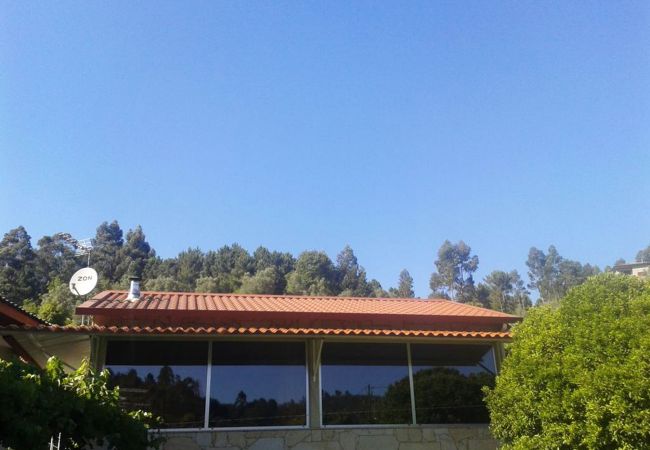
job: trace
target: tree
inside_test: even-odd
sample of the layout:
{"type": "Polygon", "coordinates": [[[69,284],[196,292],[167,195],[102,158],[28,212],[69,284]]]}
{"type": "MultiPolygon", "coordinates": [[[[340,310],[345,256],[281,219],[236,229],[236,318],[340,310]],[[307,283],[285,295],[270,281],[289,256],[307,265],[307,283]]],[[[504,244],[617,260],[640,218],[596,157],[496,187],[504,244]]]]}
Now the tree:
{"type": "Polygon", "coordinates": [[[215,276],[221,274],[229,274],[237,279],[241,279],[245,273],[252,274],[255,269],[255,261],[250,255],[247,250],[235,243],[230,246],[226,245],[215,251],[208,252],[205,257],[205,264],[203,272],[203,276],[215,276]]]}
{"type": "MultiPolygon", "coordinates": [[[[145,279],[143,285],[146,291],[152,291],[163,292],[165,291],[170,292],[174,292],[183,291],[184,287],[173,277],[167,276],[160,276],[155,278],[149,279],[145,279]]],[[[199,291],[202,292],[211,292],[209,291],[199,291]]]]}
{"type": "Polygon", "coordinates": [[[534,247],[530,248],[528,259],[526,263],[529,269],[528,273],[530,281],[528,287],[532,289],[537,289],[540,295],[540,303],[556,302],[566,294],[569,289],[582,283],[590,276],[594,275],[600,272],[599,268],[588,264],[583,265],[579,262],[566,259],[560,256],[556,248],[552,244],[546,253],[534,247]]]}
{"type": "Polygon", "coordinates": [[[330,258],[324,252],[316,251],[307,251],[300,254],[296,263],[295,270],[287,276],[287,293],[303,295],[336,295],[336,270],[330,258]]]}
{"type": "Polygon", "coordinates": [[[646,248],[639,251],[636,256],[636,262],[650,262],[650,246],[649,244],[646,248]]]}
{"type": "Polygon", "coordinates": [[[129,230],[126,236],[126,240],[120,251],[120,261],[118,265],[118,272],[123,274],[123,276],[128,277],[134,276],[138,277],[142,277],[146,265],[149,259],[155,257],[155,253],[148,242],[146,241],[146,237],[140,224],[133,230],[129,230]]]}
{"type": "Polygon", "coordinates": [[[461,240],[454,245],[450,241],[446,240],[438,251],[438,258],[435,262],[437,271],[432,274],[430,279],[431,297],[441,297],[463,302],[471,301],[474,287],[473,273],[477,270],[479,261],[477,255],[471,255],[471,248],[461,240]]]}
{"type": "Polygon", "coordinates": [[[189,248],[189,249],[178,254],[177,260],[175,278],[182,289],[191,291],[195,288],[197,279],[200,277],[204,267],[204,253],[198,248],[189,248]]]}
{"type": "Polygon", "coordinates": [[[517,271],[506,272],[497,270],[485,277],[483,286],[487,289],[488,294],[487,299],[489,308],[506,313],[523,315],[528,308],[532,306],[527,289],[525,288],[524,283],[517,271]]]}
{"type": "Polygon", "coordinates": [[[407,269],[403,269],[399,274],[399,278],[398,287],[390,289],[390,296],[397,298],[414,298],[415,296],[413,288],[413,279],[407,269]]]}
{"type": "Polygon", "coordinates": [[[123,244],[123,233],[117,221],[109,222],[103,222],[97,229],[95,238],[93,240],[93,249],[91,255],[91,264],[97,271],[101,279],[103,278],[106,282],[111,283],[119,281],[123,274],[118,269],[122,255],[121,251],[123,244]]]}
{"type": "Polygon", "coordinates": [[[270,267],[274,267],[276,274],[276,282],[272,292],[268,292],[266,293],[281,294],[285,293],[286,287],[286,277],[295,268],[295,259],[290,253],[286,252],[283,253],[275,251],[271,252],[264,247],[260,246],[253,254],[255,268],[255,272],[258,273],[261,271],[270,267]]]}
{"type": "Polygon", "coordinates": [[[382,288],[381,284],[378,280],[374,279],[371,279],[368,284],[370,292],[369,296],[371,297],[378,298],[385,298],[389,297],[389,293],[385,290],[382,288]]]}
{"type": "Polygon", "coordinates": [[[21,305],[25,299],[32,299],[38,294],[38,282],[36,276],[36,269],[35,262],[36,256],[31,245],[31,239],[24,227],[20,226],[5,234],[0,244],[0,293],[8,299],[21,305]]]}
{"type": "Polygon", "coordinates": [[[491,292],[490,288],[484,283],[479,283],[476,287],[474,291],[474,296],[472,301],[467,303],[476,306],[486,308],[491,308],[491,303],[490,296],[491,292]]]}
{"type": "Polygon", "coordinates": [[[277,270],[273,265],[259,271],[254,275],[245,274],[242,280],[241,285],[237,292],[245,294],[274,294],[278,281],[278,274],[277,270]]]}
{"type": "Polygon", "coordinates": [[[40,303],[37,314],[40,318],[51,323],[63,325],[71,321],[74,313],[74,309],[78,299],[71,293],[67,284],[62,282],[59,278],[54,278],[48,286],[47,292],[41,296],[40,303]]]}
{"type": "Polygon", "coordinates": [[[23,363],[0,360],[0,396],[3,406],[0,410],[0,446],[22,449],[46,448],[51,437],[61,435],[61,448],[88,448],[96,444],[108,450],[143,450],[160,447],[161,439],[147,431],[155,423],[150,414],[139,411],[127,413],[120,409],[118,389],[108,388],[109,371],[98,374],[92,370],[88,361],[84,360],[77,371],[65,375],[61,362],[53,356],[48,362],[45,370],[41,371],[23,363]]]}
{"type": "Polygon", "coordinates": [[[358,260],[350,246],[346,245],[342,251],[337,256],[337,263],[336,268],[338,289],[340,290],[339,295],[343,296],[364,297],[369,295],[370,291],[367,280],[365,269],[358,264],[358,260]]]}
{"type": "Polygon", "coordinates": [[[647,448],[650,441],[650,341],[650,283],[622,275],[609,273],[597,276],[574,288],[556,305],[546,305],[531,309],[524,321],[513,329],[513,340],[494,389],[487,391],[487,402],[491,415],[492,434],[504,444],[503,449],[518,450],[552,449],[567,450],[634,449],[647,448]]]}
{"type": "Polygon", "coordinates": [[[81,268],[81,260],[75,256],[75,248],[64,233],[57,233],[51,236],[45,236],[38,240],[38,248],[36,252],[36,272],[38,279],[39,291],[45,290],[50,282],[58,277],[61,281],[67,281],[75,271],[81,268]]]}

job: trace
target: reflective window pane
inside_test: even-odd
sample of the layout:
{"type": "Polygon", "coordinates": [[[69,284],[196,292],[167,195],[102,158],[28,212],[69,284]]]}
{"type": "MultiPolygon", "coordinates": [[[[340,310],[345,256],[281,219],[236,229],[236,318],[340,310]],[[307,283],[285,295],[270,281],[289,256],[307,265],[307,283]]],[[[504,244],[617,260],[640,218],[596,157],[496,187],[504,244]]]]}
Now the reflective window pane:
{"type": "Polygon", "coordinates": [[[306,383],[305,342],[213,342],[209,426],[214,427],[298,426],[306,424],[306,383]]]}
{"type": "Polygon", "coordinates": [[[483,400],[482,386],[493,386],[496,372],[493,353],[491,345],[412,344],[411,347],[417,422],[421,424],[454,423],[489,423],[489,415],[483,400]]]}
{"type": "Polygon", "coordinates": [[[406,344],[324,343],[321,358],[322,394],[322,416],[324,425],[353,424],[407,424],[412,422],[406,344]]]}
{"type": "Polygon", "coordinates": [[[204,342],[185,342],[163,341],[152,342],[140,341],[110,341],[107,346],[106,367],[111,375],[111,386],[120,386],[120,403],[128,410],[143,409],[163,418],[163,428],[199,428],[204,426],[205,395],[207,372],[207,354],[208,344],[204,342]]]}

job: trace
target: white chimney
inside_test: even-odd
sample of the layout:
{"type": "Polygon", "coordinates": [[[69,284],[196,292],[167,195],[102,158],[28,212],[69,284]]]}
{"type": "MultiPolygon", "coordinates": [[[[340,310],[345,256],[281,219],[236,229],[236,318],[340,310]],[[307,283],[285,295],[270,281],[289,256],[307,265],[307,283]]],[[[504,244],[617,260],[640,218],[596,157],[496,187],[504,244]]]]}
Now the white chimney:
{"type": "Polygon", "coordinates": [[[127,298],[127,300],[134,301],[136,301],[140,299],[140,280],[142,280],[138,277],[130,277],[130,289],[127,298]]]}

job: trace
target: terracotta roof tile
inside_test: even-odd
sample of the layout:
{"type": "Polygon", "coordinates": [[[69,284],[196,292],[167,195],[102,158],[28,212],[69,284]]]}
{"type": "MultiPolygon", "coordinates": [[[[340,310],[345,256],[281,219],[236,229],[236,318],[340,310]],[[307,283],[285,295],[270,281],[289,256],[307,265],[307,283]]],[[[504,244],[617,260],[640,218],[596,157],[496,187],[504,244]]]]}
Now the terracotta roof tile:
{"type": "Polygon", "coordinates": [[[136,310],[159,311],[207,311],[224,312],[279,313],[299,315],[304,314],[311,314],[385,316],[453,317],[462,318],[486,318],[504,322],[518,322],[518,317],[491,310],[445,300],[354,298],[356,297],[316,297],[236,294],[208,294],[173,292],[142,292],[140,301],[127,301],[127,291],[104,291],[77,307],[77,314],[88,315],[100,315],[112,310],[132,311],[136,310]]]}
{"type": "Polygon", "coordinates": [[[178,327],[100,326],[96,325],[80,326],[40,325],[35,326],[21,325],[0,326],[0,331],[52,332],[90,334],[154,335],[270,335],[293,336],[329,336],[352,335],[356,336],[419,337],[483,339],[490,340],[509,340],[511,336],[508,331],[468,331],[446,330],[413,330],[391,329],[309,328],[279,328],[257,327],[178,327]]]}

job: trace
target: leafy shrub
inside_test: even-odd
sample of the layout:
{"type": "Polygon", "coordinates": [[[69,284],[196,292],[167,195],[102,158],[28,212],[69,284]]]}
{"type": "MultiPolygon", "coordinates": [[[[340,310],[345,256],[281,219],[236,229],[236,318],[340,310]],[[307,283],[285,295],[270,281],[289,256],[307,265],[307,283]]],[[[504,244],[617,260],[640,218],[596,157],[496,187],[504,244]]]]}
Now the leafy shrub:
{"type": "Polygon", "coordinates": [[[144,450],[148,448],[159,448],[161,440],[148,432],[150,424],[155,423],[150,414],[141,411],[126,413],[118,405],[119,392],[108,388],[108,372],[95,373],[86,359],[76,371],[68,374],[64,373],[61,362],[53,356],[42,371],[22,363],[0,360],[0,445],[18,450],[27,450],[46,447],[52,436],[62,435],[62,448],[83,448],[90,445],[106,445],[106,449],[133,450],[144,450]]]}
{"type": "Polygon", "coordinates": [[[650,449],[650,285],[630,276],[607,274],[590,278],[586,283],[571,290],[557,307],[533,308],[523,322],[514,328],[513,340],[494,389],[486,389],[492,432],[504,445],[504,449],[523,450],[546,449],[650,449]]]}

